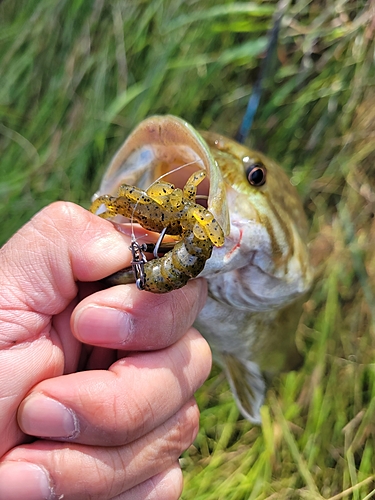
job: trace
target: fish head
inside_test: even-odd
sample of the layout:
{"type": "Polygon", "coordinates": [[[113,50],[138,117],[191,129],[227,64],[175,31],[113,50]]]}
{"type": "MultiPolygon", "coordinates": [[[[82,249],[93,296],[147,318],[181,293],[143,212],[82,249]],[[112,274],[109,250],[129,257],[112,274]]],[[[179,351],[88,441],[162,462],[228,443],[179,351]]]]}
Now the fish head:
{"type": "Polygon", "coordinates": [[[241,309],[258,311],[281,307],[307,291],[311,285],[312,275],[306,242],[308,226],[303,207],[296,189],[280,166],[271,159],[236,142],[220,135],[210,132],[201,132],[219,166],[225,184],[230,223],[230,230],[223,247],[215,248],[201,275],[209,280],[211,294],[219,300],[241,309]]]}

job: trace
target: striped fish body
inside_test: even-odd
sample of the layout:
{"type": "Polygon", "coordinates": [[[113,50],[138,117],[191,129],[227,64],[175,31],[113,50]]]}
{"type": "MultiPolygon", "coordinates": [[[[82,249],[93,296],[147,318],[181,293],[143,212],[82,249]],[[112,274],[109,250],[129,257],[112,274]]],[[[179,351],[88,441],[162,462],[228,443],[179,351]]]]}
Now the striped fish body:
{"type": "Polygon", "coordinates": [[[295,346],[295,332],[301,315],[303,302],[312,282],[312,277],[307,246],[307,222],[301,202],[295,189],[280,166],[265,156],[222,136],[208,132],[201,132],[224,178],[230,222],[230,231],[222,248],[215,248],[201,275],[207,279],[209,287],[209,297],[195,324],[213,347],[217,360],[224,368],[241,412],[252,422],[260,423],[260,407],[264,400],[266,382],[279,372],[296,368],[301,364],[301,357],[295,346]],[[260,186],[251,186],[246,174],[255,165],[263,166],[266,171],[266,182],[260,186]]]}

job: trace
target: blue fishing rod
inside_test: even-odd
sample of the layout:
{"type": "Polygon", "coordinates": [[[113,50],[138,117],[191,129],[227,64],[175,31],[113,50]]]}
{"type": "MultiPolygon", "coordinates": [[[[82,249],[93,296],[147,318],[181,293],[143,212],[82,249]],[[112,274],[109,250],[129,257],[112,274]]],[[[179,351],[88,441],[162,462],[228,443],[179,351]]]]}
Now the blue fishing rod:
{"type": "Polygon", "coordinates": [[[271,62],[277,50],[278,38],[282,19],[285,12],[290,3],[289,0],[281,0],[274,15],[273,24],[268,36],[268,43],[265,56],[261,62],[259,75],[255,83],[247,105],[246,111],[241,124],[235,136],[235,140],[240,143],[243,144],[250,132],[260,101],[264,87],[264,81],[271,65],[271,62]]]}

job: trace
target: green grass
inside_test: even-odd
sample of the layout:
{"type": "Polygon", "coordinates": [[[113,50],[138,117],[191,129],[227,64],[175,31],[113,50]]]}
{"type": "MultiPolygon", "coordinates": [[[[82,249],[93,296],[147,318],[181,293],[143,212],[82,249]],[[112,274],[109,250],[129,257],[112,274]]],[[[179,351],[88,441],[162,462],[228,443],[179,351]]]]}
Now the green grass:
{"type": "MultiPolygon", "coordinates": [[[[319,1],[296,0],[289,6],[280,34],[278,60],[265,84],[265,90],[249,143],[278,160],[285,167],[302,196],[310,221],[315,260],[320,262],[318,279],[306,306],[298,332],[298,344],[306,359],[302,370],[281,376],[269,391],[263,414],[263,427],[253,427],[239,416],[224,378],[217,368],[197,396],[202,411],[201,430],[195,443],[182,458],[185,477],[184,500],[343,499],[366,500],[375,497],[375,314],[374,285],[375,131],[374,10],[370,2],[341,0],[319,1]]],[[[111,156],[133,127],[149,114],[172,113],[181,116],[198,128],[212,129],[230,136],[237,130],[258,71],[276,2],[157,1],[125,0],[104,1],[4,0],[0,4],[0,172],[1,241],[5,241],[40,208],[59,198],[87,205],[111,156]]]]}

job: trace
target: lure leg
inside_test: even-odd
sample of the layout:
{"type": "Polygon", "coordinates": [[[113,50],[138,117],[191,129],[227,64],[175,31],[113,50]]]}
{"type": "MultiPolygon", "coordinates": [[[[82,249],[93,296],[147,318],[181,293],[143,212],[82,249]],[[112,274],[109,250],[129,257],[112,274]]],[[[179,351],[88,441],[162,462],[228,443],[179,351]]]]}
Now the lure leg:
{"type": "Polygon", "coordinates": [[[183,193],[185,197],[194,202],[195,202],[197,190],[197,186],[204,180],[206,176],[206,172],[203,170],[199,170],[201,171],[196,172],[190,176],[186,183],[185,187],[183,189],[183,193]]]}
{"type": "Polygon", "coordinates": [[[112,196],[104,195],[97,198],[92,204],[90,208],[91,212],[105,219],[115,217],[119,212],[118,204],[117,202],[117,198],[112,196]]]}

